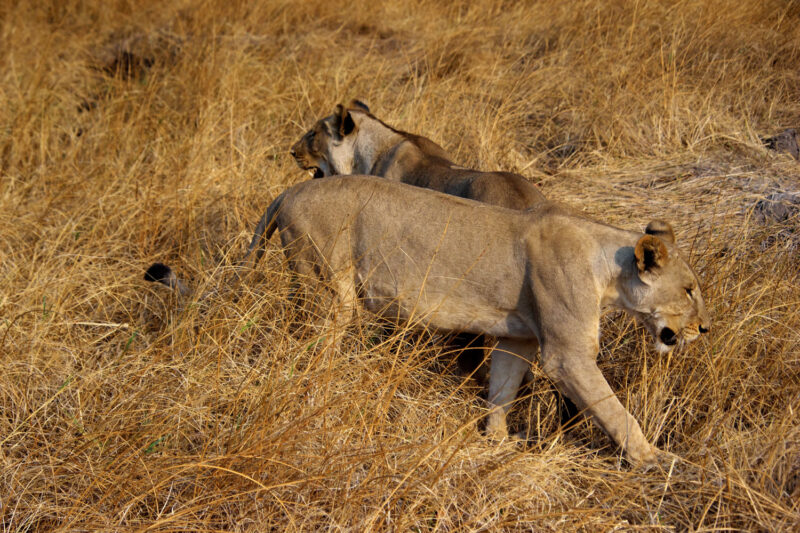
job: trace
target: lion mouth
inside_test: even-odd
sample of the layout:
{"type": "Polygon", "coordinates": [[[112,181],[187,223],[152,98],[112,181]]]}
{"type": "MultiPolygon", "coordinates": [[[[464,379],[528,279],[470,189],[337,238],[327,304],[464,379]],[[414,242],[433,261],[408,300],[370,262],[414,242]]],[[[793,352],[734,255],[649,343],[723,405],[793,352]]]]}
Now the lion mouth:
{"type": "Polygon", "coordinates": [[[324,171],[320,167],[316,166],[307,166],[302,162],[298,160],[297,163],[300,168],[305,171],[309,173],[310,177],[313,179],[318,179],[324,177],[324,171]]]}
{"type": "Polygon", "coordinates": [[[668,346],[673,347],[678,343],[678,336],[675,331],[668,327],[663,327],[659,333],[659,340],[664,344],[668,346]]]}
{"type": "Polygon", "coordinates": [[[645,322],[645,326],[648,332],[652,334],[653,342],[652,347],[658,352],[663,354],[668,353],[684,344],[682,332],[677,332],[666,326],[660,328],[657,324],[645,322]]]}
{"type": "Polygon", "coordinates": [[[312,179],[316,179],[324,177],[324,172],[319,166],[313,165],[309,165],[306,159],[298,154],[292,152],[292,156],[299,167],[303,170],[308,172],[312,179]]]}
{"type": "Polygon", "coordinates": [[[675,349],[683,349],[699,337],[699,333],[694,333],[684,330],[680,330],[677,332],[665,327],[661,331],[655,340],[654,345],[658,352],[667,353],[675,349]]]}

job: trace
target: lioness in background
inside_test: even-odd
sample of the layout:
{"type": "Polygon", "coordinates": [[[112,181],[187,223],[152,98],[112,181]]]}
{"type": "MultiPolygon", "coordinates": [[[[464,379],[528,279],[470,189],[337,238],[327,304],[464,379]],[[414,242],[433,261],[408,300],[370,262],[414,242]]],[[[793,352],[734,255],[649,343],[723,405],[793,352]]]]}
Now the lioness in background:
{"type": "MultiPolygon", "coordinates": [[[[541,346],[541,367],[563,393],[578,405],[623,449],[632,463],[654,463],[657,450],[647,442],[639,425],[618,400],[596,365],[600,316],[606,308],[624,309],[647,327],[661,352],[693,339],[710,328],[698,280],[677,249],[670,225],[657,221],[651,222],[644,234],[615,228],[586,218],[546,201],[526,211],[505,209],[369,176],[350,176],[332,180],[311,180],[290,188],[273,201],[266,213],[265,239],[277,229],[292,269],[302,274],[322,277],[332,285],[340,309],[353,308],[357,299],[373,312],[439,331],[458,331],[496,336],[500,341],[491,354],[488,433],[498,439],[507,437],[506,414],[524,374],[541,346]]],[[[158,280],[175,288],[175,276],[164,266],[158,280]]]]}
{"type": "Polygon", "coordinates": [[[485,172],[461,167],[452,162],[444,149],[428,138],[398,130],[377,119],[362,102],[353,99],[347,106],[337,105],[333,114],[318,121],[291,149],[291,154],[302,169],[309,171],[313,178],[355,174],[368,174],[512,209],[525,209],[545,199],[537,187],[521,175],[507,172],[485,172]]]}

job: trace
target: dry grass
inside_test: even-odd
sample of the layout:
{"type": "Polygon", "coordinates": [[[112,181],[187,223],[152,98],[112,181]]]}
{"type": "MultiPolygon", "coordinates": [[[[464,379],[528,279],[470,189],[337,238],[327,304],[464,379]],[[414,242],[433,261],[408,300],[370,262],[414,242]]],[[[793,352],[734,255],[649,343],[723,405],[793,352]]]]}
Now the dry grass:
{"type": "Polygon", "coordinates": [[[798,218],[781,223],[760,218],[753,205],[768,193],[800,188],[798,162],[762,148],[759,137],[800,125],[800,4],[792,0],[481,2],[225,2],[4,2],[0,8],[0,522],[3,531],[414,530],[796,530],[800,525],[800,266],[798,218]],[[642,228],[652,216],[671,220],[702,278],[714,323],[711,335],[684,351],[663,358],[648,350],[646,337],[628,319],[614,315],[605,321],[601,367],[651,439],[689,462],[670,472],[635,472],[620,463],[607,439],[588,424],[562,435],[550,386],[540,375],[531,398],[520,400],[516,416],[539,441],[532,450],[487,444],[478,428],[484,407],[477,386],[451,372],[441,345],[426,336],[387,332],[368,317],[347,326],[341,351],[319,351],[307,314],[288,304],[288,273],[274,244],[266,262],[238,289],[179,309],[170,294],[142,282],[142,270],[153,260],[167,261],[207,289],[242,250],[261,211],[280,190],[305,178],[287,155],[288,147],[315,119],[351,97],[362,97],[388,123],[435,138],[463,164],[522,172],[541,183],[546,194],[623,227],[642,228]]]}

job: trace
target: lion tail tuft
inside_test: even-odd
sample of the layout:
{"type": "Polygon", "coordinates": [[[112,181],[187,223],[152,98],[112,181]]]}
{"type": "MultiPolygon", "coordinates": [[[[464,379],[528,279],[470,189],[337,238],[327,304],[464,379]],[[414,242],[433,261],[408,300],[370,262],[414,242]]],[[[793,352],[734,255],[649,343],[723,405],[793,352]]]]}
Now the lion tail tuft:
{"type": "Polygon", "coordinates": [[[144,274],[144,280],[152,282],[158,282],[169,285],[168,281],[174,274],[169,266],[165,265],[162,263],[156,262],[151,265],[144,274]]]}
{"type": "Polygon", "coordinates": [[[144,274],[144,279],[147,281],[160,283],[174,290],[178,291],[180,295],[184,296],[189,294],[190,290],[183,281],[179,279],[169,266],[156,262],[151,265],[144,274]]]}

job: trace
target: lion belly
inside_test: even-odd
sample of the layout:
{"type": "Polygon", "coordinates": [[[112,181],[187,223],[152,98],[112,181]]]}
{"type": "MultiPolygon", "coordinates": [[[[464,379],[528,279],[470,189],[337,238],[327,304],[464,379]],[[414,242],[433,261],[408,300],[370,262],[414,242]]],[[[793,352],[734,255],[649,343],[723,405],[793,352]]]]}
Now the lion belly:
{"type": "Polygon", "coordinates": [[[364,306],[372,312],[393,320],[406,323],[412,326],[469,333],[494,335],[498,337],[529,338],[536,335],[515,311],[488,306],[468,306],[452,298],[443,298],[432,301],[424,296],[420,298],[403,295],[394,298],[391,294],[382,295],[371,293],[363,299],[364,306]]]}

